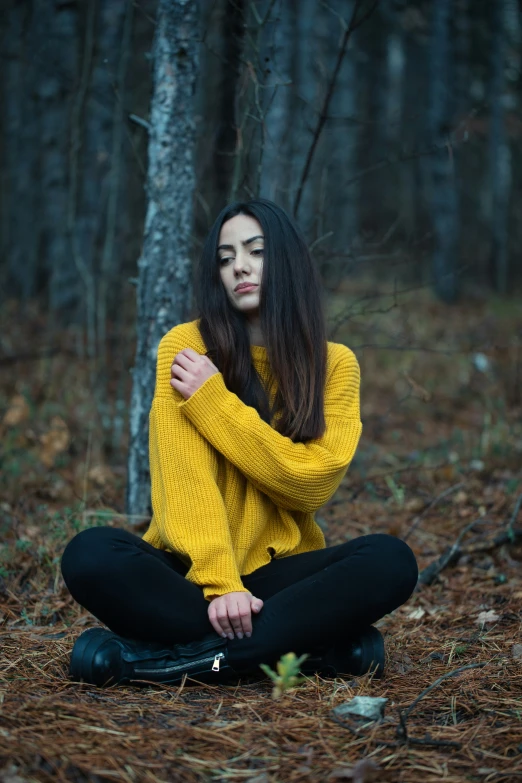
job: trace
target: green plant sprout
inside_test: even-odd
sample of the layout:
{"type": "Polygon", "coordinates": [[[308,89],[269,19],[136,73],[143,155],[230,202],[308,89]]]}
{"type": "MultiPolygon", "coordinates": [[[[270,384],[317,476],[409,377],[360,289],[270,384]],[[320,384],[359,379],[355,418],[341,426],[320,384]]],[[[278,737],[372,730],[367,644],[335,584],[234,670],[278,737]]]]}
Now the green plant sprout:
{"type": "Polygon", "coordinates": [[[282,656],[277,663],[277,672],[273,671],[267,664],[260,664],[260,667],[266,675],[270,677],[274,683],[272,694],[273,699],[280,698],[284,693],[291,689],[296,685],[306,681],[304,677],[298,677],[300,670],[300,666],[309,655],[303,654],[298,659],[295,653],[291,652],[282,656]]]}
{"type": "Polygon", "coordinates": [[[385,480],[390,490],[395,501],[400,508],[404,505],[405,497],[405,490],[403,486],[397,485],[393,478],[390,476],[386,476],[385,480]]]}

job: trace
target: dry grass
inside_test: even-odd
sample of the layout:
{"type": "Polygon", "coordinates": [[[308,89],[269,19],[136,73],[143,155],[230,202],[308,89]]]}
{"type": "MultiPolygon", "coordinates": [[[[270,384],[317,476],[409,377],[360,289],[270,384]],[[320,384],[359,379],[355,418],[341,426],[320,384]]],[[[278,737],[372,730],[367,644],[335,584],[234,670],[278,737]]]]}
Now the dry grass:
{"type": "MultiPolygon", "coordinates": [[[[402,353],[392,362],[388,351],[360,351],[364,388],[365,431],[358,458],[335,498],[317,513],[330,545],[367,532],[387,532],[409,540],[422,570],[435,561],[475,519],[477,523],[462,538],[460,552],[429,585],[420,585],[408,603],[376,623],[385,636],[387,659],[385,678],[323,680],[316,676],[274,702],[269,680],[218,686],[195,684],[100,688],[67,680],[69,657],[76,636],[98,621],[73,602],[60,576],[59,559],[67,540],[86,525],[111,524],[139,531],[122,516],[125,450],[109,459],[87,423],[90,414],[85,367],[59,356],[29,366],[21,361],[1,385],[0,403],[6,416],[17,393],[31,403],[17,424],[4,425],[0,506],[3,542],[0,565],[1,682],[0,687],[0,782],[7,783],[30,781],[248,781],[252,783],[282,783],[345,778],[361,783],[438,781],[495,783],[522,780],[521,536],[516,501],[522,491],[520,405],[517,399],[519,314],[497,317],[482,305],[460,312],[431,306],[431,331],[419,335],[423,302],[416,312],[412,303],[408,322],[417,337],[439,346],[451,336],[469,347],[461,354],[402,353]],[[387,697],[385,716],[380,722],[338,721],[332,709],[356,695],[387,697]],[[479,350],[491,358],[491,371],[485,375],[470,367],[470,357],[479,350]],[[510,528],[516,535],[500,544],[497,537],[510,528]],[[53,415],[64,420],[70,439],[65,438],[53,415]],[[480,331],[486,316],[487,341],[480,331]],[[413,391],[402,404],[404,389],[413,391]]],[[[350,344],[363,339],[354,322],[349,335],[336,337],[350,344]]],[[[31,341],[36,350],[38,328],[33,322],[31,341]]]]}
{"type": "MultiPolygon", "coordinates": [[[[94,619],[81,612],[68,629],[62,624],[29,627],[20,619],[4,625],[2,636],[2,703],[0,743],[4,780],[13,780],[7,770],[16,768],[20,780],[176,780],[321,781],[333,774],[340,776],[362,759],[372,759],[381,771],[377,776],[360,779],[417,782],[421,774],[424,780],[513,780],[522,774],[522,677],[520,653],[515,646],[520,639],[520,591],[514,591],[515,568],[506,583],[493,587],[485,574],[470,568],[465,578],[458,571],[444,584],[422,589],[406,605],[377,623],[387,640],[387,669],[385,679],[372,681],[371,674],[354,680],[322,680],[317,676],[274,703],[269,682],[221,686],[122,686],[103,689],[67,681],[67,666],[74,638],[94,619]],[[337,723],[332,709],[357,694],[389,698],[383,721],[337,723]],[[498,620],[482,625],[476,620],[485,607],[493,607],[498,620]],[[407,712],[426,687],[459,668],[461,672],[442,680],[407,712]],[[465,596],[456,608],[451,597],[457,590],[465,596]],[[426,613],[418,620],[409,615],[419,608],[426,613]]],[[[18,616],[21,599],[8,598],[3,607],[7,617],[18,616]]],[[[49,604],[66,602],[65,587],[47,597],[49,604]]]]}

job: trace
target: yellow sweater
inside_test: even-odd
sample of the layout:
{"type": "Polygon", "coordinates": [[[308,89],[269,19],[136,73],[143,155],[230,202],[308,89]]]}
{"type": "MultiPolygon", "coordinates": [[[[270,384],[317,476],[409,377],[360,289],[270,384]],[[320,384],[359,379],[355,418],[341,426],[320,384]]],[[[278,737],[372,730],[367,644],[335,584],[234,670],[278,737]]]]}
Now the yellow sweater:
{"type": "MultiPolygon", "coordinates": [[[[359,398],[360,375],[358,362],[351,350],[342,344],[328,342],[325,408],[326,431],[321,438],[305,443],[295,443],[262,420],[255,409],[246,405],[226,387],[222,373],[215,373],[187,400],[170,385],[170,369],[176,354],[188,347],[201,354],[207,353],[196,320],[175,326],[161,340],[158,349],[155,393],[150,412],[149,445],[153,517],[143,540],[160,549],[174,552],[190,568],[185,578],[202,587],[206,599],[233,591],[247,591],[240,578],[268,563],[273,555],[278,558],[325,547],[325,538],[312,513],[330,499],[340,484],[354,455],[361,433],[359,398]]],[[[266,387],[271,378],[266,349],[260,346],[251,346],[252,360],[266,387]]],[[[273,404],[274,388],[268,398],[273,404]]]]}

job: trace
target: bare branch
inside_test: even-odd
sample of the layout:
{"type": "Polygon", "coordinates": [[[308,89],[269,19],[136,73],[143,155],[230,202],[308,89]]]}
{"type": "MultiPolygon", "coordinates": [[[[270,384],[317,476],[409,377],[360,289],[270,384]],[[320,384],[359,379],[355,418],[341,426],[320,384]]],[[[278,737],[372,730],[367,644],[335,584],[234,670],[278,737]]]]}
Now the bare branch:
{"type": "Polygon", "coordinates": [[[414,531],[422,520],[433,507],[442,500],[459,489],[464,486],[464,482],[461,482],[449,488],[436,497],[422,512],[422,513],[415,518],[410,528],[404,536],[401,536],[405,542],[414,531]]]}
{"type": "Polygon", "coordinates": [[[362,4],[362,0],[356,0],[350,21],[345,30],[332,76],[330,80],[319,118],[301,177],[293,208],[294,216],[297,216],[302,196],[303,191],[312,163],[317,145],[327,118],[329,106],[332,98],[340,69],[346,50],[349,39],[353,31],[363,23],[373,12],[377,6],[378,0],[373,5],[367,13],[357,20],[357,14],[362,4]]]}
{"type": "Polygon", "coordinates": [[[511,518],[508,524],[507,529],[507,535],[510,540],[514,540],[513,531],[513,527],[515,523],[519,513],[522,503],[522,494],[520,494],[515,504],[515,507],[511,518]]]}
{"type": "Polygon", "coordinates": [[[457,561],[462,553],[460,544],[465,534],[477,524],[483,524],[491,521],[487,518],[479,518],[465,526],[452,546],[447,547],[440,557],[424,569],[419,576],[417,588],[420,585],[430,585],[441,572],[449,565],[457,561]]]}
{"type": "Polygon", "coordinates": [[[149,132],[150,132],[151,128],[151,126],[149,122],[138,116],[134,114],[130,114],[129,117],[130,120],[143,127],[149,132]]]}
{"type": "Polygon", "coordinates": [[[465,665],[443,675],[421,692],[405,711],[399,709],[400,727],[397,728],[397,734],[406,740],[408,737],[406,725],[406,720],[415,707],[420,701],[425,696],[446,679],[450,677],[454,676],[467,669],[480,668],[488,665],[489,661],[465,665]]]}

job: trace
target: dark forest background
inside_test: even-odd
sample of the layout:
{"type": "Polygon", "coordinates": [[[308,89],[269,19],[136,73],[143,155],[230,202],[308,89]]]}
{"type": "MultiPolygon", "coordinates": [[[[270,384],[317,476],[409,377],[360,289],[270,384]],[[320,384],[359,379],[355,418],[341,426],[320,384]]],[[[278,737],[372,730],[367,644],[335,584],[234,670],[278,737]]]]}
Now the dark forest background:
{"type": "MultiPolygon", "coordinates": [[[[274,199],[299,217],[329,285],[334,286],[345,275],[369,272],[403,280],[428,281],[449,301],[479,286],[507,292],[520,282],[521,207],[520,80],[521,30],[517,0],[413,2],[390,0],[359,5],[359,27],[344,41],[356,2],[352,0],[277,0],[273,1],[203,0],[200,4],[200,56],[194,121],[197,134],[194,255],[219,209],[230,199],[260,195],[274,199]]],[[[151,56],[157,1],[11,2],[5,0],[0,17],[2,60],[0,150],[2,162],[0,272],[2,299],[39,297],[56,316],[86,324],[86,308],[94,308],[99,331],[124,291],[130,299],[143,232],[148,121],[152,89],[151,56]]]]}
{"type": "MultiPolygon", "coordinates": [[[[21,454],[26,448],[40,471],[42,437],[63,445],[49,461],[55,469],[69,470],[77,457],[84,472],[101,465],[125,479],[129,420],[133,367],[145,386],[136,436],[146,462],[146,416],[152,395],[155,343],[169,327],[193,317],[193,292],[182,257],[162,278],[163,253],[156,224],[148,231],[149,251],[145,247],[147,204],[158,196],[151,188],[176,188],[176,200],[167,202],[165,226],[172,217],[171,257],[188,236],[188,267],[195,264],[204,238],[219,210],[230,200],[265,195],[288,209],[302,225],[325,284],[330,339],[348,343],[356,352],[363,370],[362,404],[365,431],[354,469],[382,447],[387,461],[403,445],[407,454],[448,453],[483,459],[485,443],[503,450],[512,435],[516,454],[522,368],[520,245],[522,237],[521,7],[517,0],[379,0],[207,0],[171,3],[177,14],[186,14],[186,48],[157,55],[174,64],[182,87],[168,127],[153,130],[155,36],[159,10],[158,0],[4,0],[0,13],[1,68],[0,73],[0,370],[3,376],[1,406],[6,418],[5,476],[28,476],[21,454]],[[156,267],[156,288],[171,288],[162,301],[150,300],[147,318],[158,320],[137,361],[136,338],[146,319],[138,310],[141,253],[156,267]],[[392,412],[400,410],[411,432],[393,436],[392,412]],[[167,164],[177,143],[175,163],[186,184],[181,186],[167,164]],[[28,422],[18,440],[9,421],[28,422]],[[470,417],[456,425],[458,410],[470,417]]],[[[122,503],[101,484],[99,503],[110,498],[122,512],[122,503]]],[[[136,499],[126,511],[143,511],[136,499]]],[[[163,101],[159,79],[156,107],[163,101]]]]}
{"type": "Polygon", "coordinates": [[[521,3],[516,0],[77,0],[1,0],[0,13],[0,781],[251,781],[400,780],[406,782],[514,781],[522,776],[520,729],[522,506],[522,148],[521,3]],[[362,436],[355,457],[335,495],[314,514],[329,547],[374,532],[398,537],[410,544],[419,565],[419,582],[408,602],[376,623],[386,640],[386,678],[312,679],[272,702],[270,680],[251,686],[160,687],[99,689],[68,681],[69,659],[77,636],[100,621],[72,598],[60,572],[63,551],[74,535],[93,526],[112,526],[142,534],[149,524],[148,425],[158,341],[172,326],[195,318],[192,275],[205,234],[228,200],[266,195],[288,209],[301,223],[324,284],[328,339],[352,347],[360,363],[362,436]],[[386,697],[386,718],[354,724],[343,709],[354,695],[386,697]]]}

